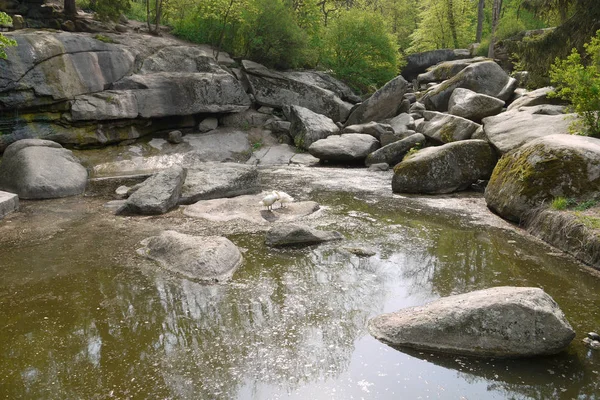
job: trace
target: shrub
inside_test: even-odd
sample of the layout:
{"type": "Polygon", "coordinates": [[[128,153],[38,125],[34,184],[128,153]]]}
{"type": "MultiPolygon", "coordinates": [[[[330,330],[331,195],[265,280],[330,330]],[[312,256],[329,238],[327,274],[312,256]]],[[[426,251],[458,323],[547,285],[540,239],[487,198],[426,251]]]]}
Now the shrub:
{"type": "MultiPolygon", "coordinates": [[[[0,59],[6,59],[5,47],[9,47],[16,46],[17,42],[12,39],[6,37],[0,33],[0,59]]],[[[0,11],[0,25],[8,25],[12,24],[12,18],[5,13],[0,11]]]]}
{"type": "Polygon", "coordinates": [[[569,200],[563,197],[557,197],[552,201],[551,206],[553,209],[558,210],[566,210],[569,205],[569,200]]]}
{"type": "Polygon", "coordinates": [[[325,40],[325,48],[323,56],[323,64],[332,70],[336,76],[362,92],[371,92],[393,78],[398,74],[399,62],[399,55],[395,39],[387,31],[383,18],[379,14],[353,9],[342,14],[330,24],[325,40]]]}
{"type": "Polygon", "coordinates": [[[586,66],[579,53],[575,48],[566,59],[556,59],[550,70],[551,81],[557,87],[554,96],[562,98],[571,102],[573,110],[582,117],[571,128],[579,134],[600,138],[600,30],[595,37],[584,46],[588,61],[586,66]]]}

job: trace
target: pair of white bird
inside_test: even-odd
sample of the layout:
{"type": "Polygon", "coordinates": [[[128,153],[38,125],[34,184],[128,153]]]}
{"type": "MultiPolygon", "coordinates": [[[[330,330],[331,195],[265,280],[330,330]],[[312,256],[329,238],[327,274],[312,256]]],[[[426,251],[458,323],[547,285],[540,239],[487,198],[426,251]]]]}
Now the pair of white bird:
{"type": "Polygon", "coordinates": [[[280,202],[281,208],[285,208],[285,204],[293,202],[295,199],[288,194],[284,192],[280,191],[273,191],[265,196],[258,204],[264,207],[267,207],[268,210],[272,210],[274,203],[280,202]]]}

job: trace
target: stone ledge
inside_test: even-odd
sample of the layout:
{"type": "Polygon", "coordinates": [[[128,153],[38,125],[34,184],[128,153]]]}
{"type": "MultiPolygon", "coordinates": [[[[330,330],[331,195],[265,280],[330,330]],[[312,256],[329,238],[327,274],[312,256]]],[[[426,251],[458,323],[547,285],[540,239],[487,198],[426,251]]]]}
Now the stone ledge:
{"type": "Polygon", "coordinates": [[[19,199],[17,195],[9,192],[0,191],[0,220],[6,215],[14,211],[18,210],[19,206],[19,199]]]}

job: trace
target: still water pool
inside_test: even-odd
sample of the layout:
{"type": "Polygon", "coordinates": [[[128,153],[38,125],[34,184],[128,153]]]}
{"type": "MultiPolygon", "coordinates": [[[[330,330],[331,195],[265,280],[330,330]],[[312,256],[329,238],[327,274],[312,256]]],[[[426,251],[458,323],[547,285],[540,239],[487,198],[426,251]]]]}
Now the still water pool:
{"type": "MultiPolygon", "coordinates": [[[[156,271],[154,265],[134,255],[140,240],[166,227],[194,231],[194,223],[177,211],[166,217],[117,218],[102,208],[101,200],[90,198],[24,204],[22,210],[0,222],[0,398],[13,399],[592,399],[600,398],[600,353],[587,350],[580,342],[588,331],[600,329],[600,277],[547,246],[514,231],[465,222],[461,217],[408,210],[392,200],[378,201],[340,192],[318,191],[312,197],[325,207],[324,217],[316,224],[322,229],[340,230],[349,240],[301,249],[272,250],[264,245],[264,232],[230,232],[227,236],[244,250],[245,262],[228,284],[205,285],[156,271]],[[425,303],[442,296],[501,285],[540,286],[559,303],[578,335],[568,350],[557,356],[511,361],[476,359],[414,351],[400,352],[375,340],[366,332],[366,320],[378,314],[425,303]],[[375,256],[359,257],[348,250],[356,247],[373,251],[375,256]]],[[[198,230],[209,234],[218,228],[198,226],[198,230]]]]}

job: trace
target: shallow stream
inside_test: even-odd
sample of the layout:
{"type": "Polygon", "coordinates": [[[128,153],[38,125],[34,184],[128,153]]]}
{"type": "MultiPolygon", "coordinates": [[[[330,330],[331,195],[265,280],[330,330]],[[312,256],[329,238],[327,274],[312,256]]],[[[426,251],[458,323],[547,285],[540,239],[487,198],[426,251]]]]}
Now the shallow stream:
{"type": "MultiPolygon", "coordinates": [[[[300,180],[294,182],[290,175],[284,188],[298,198],[314,200],[322,204],[321,216],[310,223],[318,228],[340,230],[348,240],[300,249],[273,250],[264,246],[264,231],[209,225],[184,217],[180,209],[162,217],[115,217],[102,204],[108,199],[91,197],[23,203],[21,210],[0,222],[0,399],[485,399],[600,399],[600,352],[587,350],[581,342],[587,332],[600,329],[600,276],[552,248],[509,227],[471,221],[462,214],[423,205],[432,200],[404,199],[372,192],[328,190],[300,180]],[[514,361],[491,360],[394,350],[372,338],[366,330],[366,320],[378,314],[428,302],[442,296],[502,285],[541,287],[557,301],[578,334],[568,350],[556,356],[514,361]],[[208,286],[158,271],[154,265],[134,254],[140,240],[167,227],[189,232],[224,234],[244,250],[245,261],[230,283],[208,286]],[[348,250],[355,248],[373,251],[376,255],[360,257],[348,250]]],[[[262,183],[273,186],[284,176],[269,175],[262,183]]],[[[482,203],[479,196],[451,201],[482,203]]]]}

